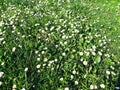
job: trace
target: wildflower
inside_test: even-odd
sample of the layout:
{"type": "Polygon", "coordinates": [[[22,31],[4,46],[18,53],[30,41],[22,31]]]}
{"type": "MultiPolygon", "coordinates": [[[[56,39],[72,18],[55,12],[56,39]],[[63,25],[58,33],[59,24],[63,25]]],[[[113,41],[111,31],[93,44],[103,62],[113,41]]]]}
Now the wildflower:
{"type": "Polygon", "coordinates": [[[109,67],[113,70],[116,69],[112,66],[109,67]]]}
{"type": "Polygon", "coordinates": [[[19,35],[20,35],[20,32],[16,33],[19,35]]]}
{"type": "Polygon", "coordinates": [[[26,35],[22,35],[22,38],[26,37],[24,36],[26,35]]]}
{"type": "Polygon", "coordinates": [[[101,89],[102,88],[105,88],[105,85],[104,84],[100,84],[101,89]]]}
{"type": "Polygon", "coordinates": [[[106,73],[108,75],[110,75],[110,71],[107,70],[106,73]]]}
{"type": "Polygon", "coordinates": [[[50,64],[54,63],[54,61],[49,61],[49,65],[50,64]]]}
{"type": "Polygon", "coordinates": [[[84,77],[85,78],[88,76],[85,74],[84,77]]]}
{"type": "Polygon", "coordinates": [[[90,54],[90,52],[86,52],[86,56],[89,56],[90,54]]]}
{"type": "Polygon", "coordinates": [[[39,57],[42,55],[38,54],[39,57]]]}
{"type": "Polygon", "coordinates": [[[99,51],[98,52],[98,53],[101,57],[102,53],[99,51]]]}
{"type": "Polygon", "coordinates": [[[4,63],[4,62],[2,62],[1,64],[3,67],[4,63]]]}
{"type": "Polygon", "coordinates": [[[48,66],[50,67],[51,65],[49,62],[48,66]]]}
{"type": "Polygon", "coordinates": [[[39,26],[41,24],[37,23],[36,22],[35,26],[39,26]]]}
{"type": "Polygon", "coordinates": [[[40,32],[45,33],[45,31],[43,30],[40,32]]]}
{"type": "Polygon", "coordinates": [[[71,79],[75,78],[73,77],[75,76],[71,75],[71,79]]]}
{"type": "Polygon", "coordinates": [[[0,85],[1,87],[2,83],[0,80],[0,85]]]}
{"type": "Polygon", "coordinates": [[[54,28],[54,27],[53,25],[50,29],[51,32],[54,28]]]}
{"type": "Polygon", "coordinates": [[[62,56],[65,56],[66,54],[67,53],[62,53],[62,56]]]}
{"type": "Polygon", "coordinates": [[[38,52],[39,51],[35,51],[36,55],[38,52]]]}
{"type": "Polygon", "coordinates": [[[63,78],[60,78],[60,81],[63,81],[63,78]]]}
{"type": "Polygon", "coordinates": [[[96,48],[96,46],[92,46],[93,50],[97,49],[96,48]]]}
{"type": "Polygon", "coordinates": [[[83,54],[83,52],[80,52],[79,55],[82,56],[83,54]]]}
{"type": "Polygon", "coordinates": [[[56,49],[58,46],[59,45],[55,45],[56,49]]]}
{"type": "Polygon", "coordinates": [[[44,54],[45,52],[46,51],[42,51],[41,54],[44,54]]]}
{"type": "Polygon", "coordinates": [[[89,63],[87,61],[83,61],[83,63],[85,66],[89,63]]]}
{"type": "Polygon", "coordinates": [[[0,78],[3,76],[4,72],[0,72],[0,78]]]}
{"type": "Polygon", "coordinates": [[[76,50],[74,49],[71,51],[76,52],[76,50]]]}
{"type": "Polygon", "coordinates": [[[54,61],[57,62],[59,60],[55,59],[54,61]]]}
{"type": "Polygon", "coordinates": [[[23,90],[27,90],[24,88],[20,89],[23,90]]]}
{"type": "Polygon", "coordinates": [[[102,42],[100,45],[101,46],[103,46],[102,42]]]}
{"type": "Polygon", "coordinates": [[[60,42],[61,45],[63,45],[63,42],[60,42]]]}
{"type": "Polygon", "coordinates": [[[38,70],[40,68],[40,64],[39,63],[36,67],[38,70]]]}
{"type": "Polygon", "coordinates": [[[78,85],[78,81],[75,81],[75,85],[78,85]]]}
{"type": "Polygon", "coordinates": [[[40,58],[37,58],[37,61],[40,61],[40,58]]]}
{"type": "Polygon", "coordinates": [[[18,47],[22,48],[21,44],[20,46],[19,44],[18,47]]]}
{"type": "Polygon", "coordinates": [[[63,89],[65,90],[69,90],[69,88],[67,87],[65,88],[63,89]]]}
{"type": "Polygon", "coordinates": [[[33,85],[33,89],[35,86],[36,85],[33,85]]]}
{"type": "Polygon", "coordinates": [[[115,87],[116,90],[119,90],[120,88],[120,87],[115,87]]]}
{"type": "Polygon", "coordinates": [[[44,58],[44,62],[47,62],[49,60],[46,58],[44,58]]]}
{"type": "Polygon", "coordinates": [[[82,57],[80,60],[81,61],[83,61],[82,57]]]}
{"type": "Polygon", "coordinates": [[[17,47],[13,47],[12,50],[12,52],[15,52],[16,48],[17,47]]]}
{"type": "Polygon", "coordinates": [[[76,74],[76,73],[75,69],[72,73],[75,74],[76,74]]]}
{"type": "Polygon", "coordinates": [[[12,87],[14,89],[16,89],[17,87],[14,83],[12,87]]]}
{"type": "Polygon", "coordinates": [[[43,64],[43,67],[47,65],[45,64],[43,64]]]}
{"type": "Polygon", "coordinates": [[[37,70],[38,73],[40,73],[40,70],[37,70]]]}
{"type": "Polygon", "coordinates": [[[3,22],[0,22],[0,28],[3,24],[3,22]]]}
{"type": "Polygon", "coordinates": [[[62,39],[65,39],[66,38],[65,34],[63,37],[62,35],[62,39]]]}
{"type": "Polygon", "coordinates": [[[67,43],[67,41],[65,41],[64,44],[65,46],[67,43]]]}
{"type": "Polygon", "coordinates": [[[3,44],[7,43],[5,42],[7,41],[3,41],[3,44]]]}
{"type": "Polygon", "coordinates": [[[109,54],[105,54],[106,57],[110,57],[110,55],[109,54]]]}
{"type": "Polygon", "coordinates": [[[97,89],[97,86],[95,85],[90,85],[90,89],[93,89],[91,90],[96,89],[97,89]]]}
{"type": "Polygon", "coordinates": [[[112,71],[111,74],[113,75],[117,75],[112,71]]]}
{"type": "Polygon", "coordinates": [[[97,54],[94,52],[92,52],[92,55],[95,56],[97,54]]]}
{"type": "Polygon", "coordinates": [[[4,33],[0,31],[0,35],[2,35],[4,33]]]}
{"type": "Polygon", "coordinates": [[[24,70],[26,73],[28,70],[27,66],[24,70]]]}
{"type": "Polygon", "coordinates": [[[51,68],[52,72],[54,69],[55,68],[51,68]]]}

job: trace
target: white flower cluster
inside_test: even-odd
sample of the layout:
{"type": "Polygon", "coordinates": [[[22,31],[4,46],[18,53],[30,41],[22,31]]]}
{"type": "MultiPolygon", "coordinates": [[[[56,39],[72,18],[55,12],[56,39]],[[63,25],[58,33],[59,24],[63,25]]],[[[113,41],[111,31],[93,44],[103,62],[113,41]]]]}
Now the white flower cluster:
{"type": "MultiPolygon", "coordinates": [[[[0,78],[2,78],[4,74],[4,72],[0,72],[0,78]]],[[[2,85],[2,81],[0,81],[0,87],[2,85]]]]}
{"type": "MultiPolygon", "coordinates": [[[[20,62],[25,65],[18,65],[18,73],[20,67],[25,66],[24,70],[24,74],[30,73],[29,77],[32,77],[31,81],[36,79],[33,78],[43,79],[50,81],[52,84],[54,79],[60,79],[55,82],[60,81],[61,88],[65,90],[71,90],[68,84],[74,83],[74,87],[83,87],[81,83],[81,79],[86,83],[87,83],[91,86],[85,85],[84,86],[92,90],[99,89],[99,88],[104,89],[109,86],[102,83],[100,85],[96,83],[97,84],[91,84],[93,80],[97,81],[98,80],[103,81],[99,78],[105,77],[109,82],[109,76],[112,75],[113,77],[117,76],[117,71],[116,73],[115,65],[120,63],[113,60],[116,55],[112,54],[110,51],[109,44],[112,40],[107,38],[106,31],[106,27],[104,27],[104,23],[101,25],[101,16],[96,16],[96,11],[102,11],[100,7],[96,6],[95,8],[92,4],[89,5],[83,1],[79,4],[75,3],[75,7],[72,3],[74,0],[45,0],[31,0],[27,3],[31,3],[31,5],[25,6],[27,5],[21,6],[25,3],[17,7],[9,3],[4,10],[1,11],[0,31],[0,42],[2,48],[0,52],[5,51],[2,58],[0,55],[0,60],[6,60],[4,61],[0,62],[2,67],[8,63],[10,64],[10,69],[13,63],[13,67],[20,62]],[[84,11],[88,9],[85,13],[84,11]],[[34,72],[34,77],[32,76],[34,72]],[[88,78],[90,79],[88,83],[88,78]],[[72,9],[75,8],[75,11],[72,9]],[[44,73],[45,75],[41,75],[44,73]],[[48,79],[49,76],[49,80],[48,79]]],[[[20,86],[16,84],[13,84],[12,89],[15,90],[20,86]]],[[[0,78],[4,78],[4,72],[0,72],[0,78]]],[[[21,90],[26,90],[27,88],[23,86],[21,90]]],[[[21,83],[28,81],[21,80],[21,83]]],[[[0,87],[3,83],[0,80],[0,87]]],[[[108,30],[112,27],[107,27],[108,30]]],[[[22,79],[24,76],[21,75],[22,79]]],[[[1,10],[1,5],[0,9],[1,10]]]]}

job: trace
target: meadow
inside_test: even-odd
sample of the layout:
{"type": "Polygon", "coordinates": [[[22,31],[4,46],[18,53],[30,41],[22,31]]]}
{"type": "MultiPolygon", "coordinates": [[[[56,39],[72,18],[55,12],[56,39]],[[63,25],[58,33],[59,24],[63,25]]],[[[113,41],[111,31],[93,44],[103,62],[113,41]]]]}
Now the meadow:
{"type": "Polygon", "coordinates": [[[0,90],[120,90],[120,29],[120,0],[0,0],[0,90]]]}

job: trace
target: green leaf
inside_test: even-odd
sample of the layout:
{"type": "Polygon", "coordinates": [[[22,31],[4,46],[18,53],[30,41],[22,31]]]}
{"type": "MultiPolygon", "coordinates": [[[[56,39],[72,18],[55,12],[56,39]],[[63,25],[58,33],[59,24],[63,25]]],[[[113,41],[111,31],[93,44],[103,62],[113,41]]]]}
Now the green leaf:
{"type": "Polygon", "coordinates": [[[3,51],[1,49],[0,52],[0,58],[3,54],[3,51]]]}
{"type": "Polygon", "coordinates": [[[101,59],[101,57],[99,56],[97,56],[96,61],[95,59],[96,63],[100,63],[101,59]]]}

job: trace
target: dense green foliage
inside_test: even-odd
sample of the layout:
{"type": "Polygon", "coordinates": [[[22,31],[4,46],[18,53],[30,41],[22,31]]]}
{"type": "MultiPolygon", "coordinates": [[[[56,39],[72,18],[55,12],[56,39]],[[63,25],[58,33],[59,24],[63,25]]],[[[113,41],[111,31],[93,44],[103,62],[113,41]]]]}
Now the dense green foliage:
{"type": "Polygon", "coordinates": [[[106,0],[101,1],[93,0],[31,0],[2,0],[0,3],[0,65],[0,86],[1,90],[63,90],[91,90],[95,89],[100,90],[112,90],[116,87],[119,75],[120,67],[119,50],[120,52],[120,33],[119,29],[120,25],[120,13],[119,11],[120,7],[119,0],[115,2],[109,2],[106,0]]]}

